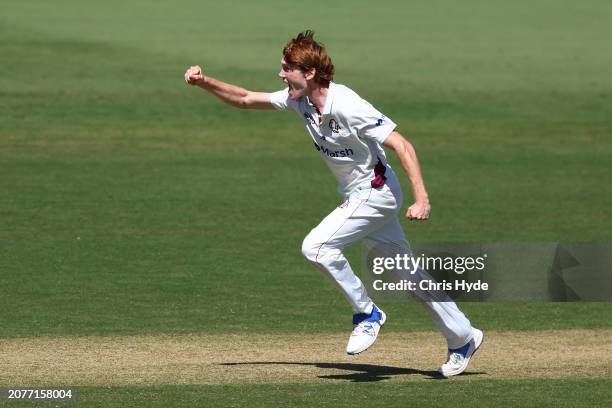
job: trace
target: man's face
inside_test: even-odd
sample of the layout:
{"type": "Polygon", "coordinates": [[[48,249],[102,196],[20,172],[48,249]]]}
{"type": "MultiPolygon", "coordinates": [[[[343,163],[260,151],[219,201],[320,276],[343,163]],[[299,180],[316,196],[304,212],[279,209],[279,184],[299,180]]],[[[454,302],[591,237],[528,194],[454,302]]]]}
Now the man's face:
{"type": "Polygon", "coordinates": [[[290,65],[282,57],[281,62],[281,69],[279,73],[279,76],[284,83],[289,87],[289,97],[293,100],[297,100],[306,94],[308,89],[308,84],[305,73],[298,68],[290,65]]]}

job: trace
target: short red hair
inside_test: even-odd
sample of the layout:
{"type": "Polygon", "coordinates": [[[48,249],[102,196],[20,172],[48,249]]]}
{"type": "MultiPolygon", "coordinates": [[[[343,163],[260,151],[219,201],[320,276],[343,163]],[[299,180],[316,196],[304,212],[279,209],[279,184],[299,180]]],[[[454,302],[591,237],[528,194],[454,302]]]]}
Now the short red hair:
{"type": "Polygon", "coordinates": [[[298,67],[302,72],[307,72],[314,68],[315,70],[315,82],[324,86],[329,86],[330,80],[332,82],[335,69],[324,45],[314,40],[314,31],[308,30],[298,34],[298,36],[287,43],[283,50],[283,56],[286,63],[291,66],[298,67]]]}

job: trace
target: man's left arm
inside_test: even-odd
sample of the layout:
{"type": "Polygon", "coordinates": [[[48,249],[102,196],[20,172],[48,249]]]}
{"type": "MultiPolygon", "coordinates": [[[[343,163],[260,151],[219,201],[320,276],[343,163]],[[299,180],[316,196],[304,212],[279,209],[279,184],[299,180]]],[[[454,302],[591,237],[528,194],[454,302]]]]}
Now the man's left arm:
{"type": "Polygon", "coordinates": [[[425,220],[429,218],[431,210],[428,196],[422,176],[415,150],[411,143],[399,133],[393,130],[386,139],[383,144],[388,147],[392,148],[397,154],[404,170],[410,181],[415,202],[408,209],[406,215],[407,219],[421,220],[425,220]]]}

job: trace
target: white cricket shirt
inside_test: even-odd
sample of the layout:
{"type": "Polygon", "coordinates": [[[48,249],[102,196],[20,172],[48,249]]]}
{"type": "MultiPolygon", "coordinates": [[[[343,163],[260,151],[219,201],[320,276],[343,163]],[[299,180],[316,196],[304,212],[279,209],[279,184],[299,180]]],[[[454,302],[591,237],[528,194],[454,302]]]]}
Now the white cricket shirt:
{"type": "Polygon", "coordinates": [[[302,97],[296,102],[289,97],[288,88],[271,94],[271,103],[277,110],[294,110],[300,115],[314,143],[315,148],[327,164],[338,181],[338,191],[346,195],[359,186],[380,186],[386,178],[393,176],[393,171],[388,164],[384,151],[381,145],[397,125],[349,88],[343,85],[331,82],[329,87],[324,109],[321,115],[307,97],[302,97]]]}

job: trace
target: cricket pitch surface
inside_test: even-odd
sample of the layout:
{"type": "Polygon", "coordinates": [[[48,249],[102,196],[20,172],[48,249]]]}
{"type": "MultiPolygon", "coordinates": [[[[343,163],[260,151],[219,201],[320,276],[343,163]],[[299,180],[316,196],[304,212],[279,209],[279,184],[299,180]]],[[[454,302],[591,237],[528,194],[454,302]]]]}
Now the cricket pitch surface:
{"type": "MultiPolygon", "coordinates": [[[[57,385],[93,386],[183,384],[283,383],[351,381],[418,381],[436,379],[435,369],[446,359],[445,343],[440,335],[434,332],[383,332],[370,350],[358,356],[348,356],[344,352],[349,332],[339,334],[255,334],[118,336],[13,338],[0,340],[0,386],[57,385]]],[[[465,373],[453,380],[507,378],[612,378],[612,330],[564,330],[560,331],[485,331],[485,340],[465,373]]]]}

